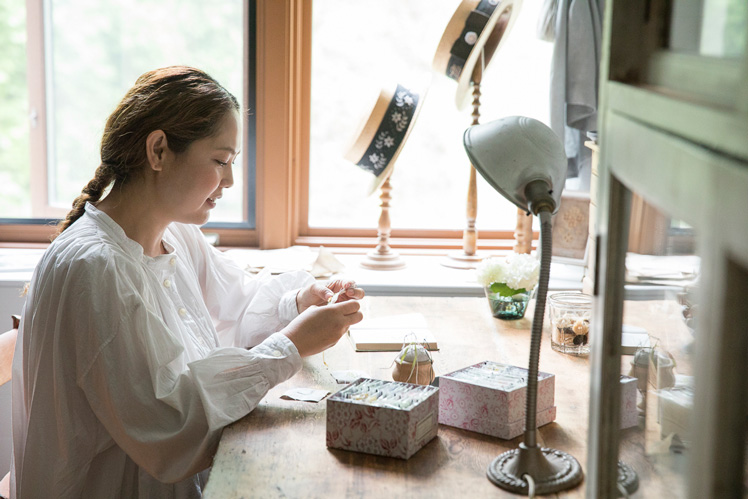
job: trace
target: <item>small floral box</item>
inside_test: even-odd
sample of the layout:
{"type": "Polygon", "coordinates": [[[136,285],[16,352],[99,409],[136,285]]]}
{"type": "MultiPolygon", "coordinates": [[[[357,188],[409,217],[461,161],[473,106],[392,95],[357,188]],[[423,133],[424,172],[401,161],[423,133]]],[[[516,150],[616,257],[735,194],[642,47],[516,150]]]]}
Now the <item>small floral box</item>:
{"type": "MultiPolygon", "coordinates": [[[[439,423],[506,439],[515,438],[524,432],[528,370],[523,368],[486,361],[439,377],[439,423]]],[[[555,375],[539,371],[538,376],[537,409],[536,420],[538,427],[556,420],[556,409],[554,405],[555,375]]]]}
{"type": "Polygon", "coordinates": [[[621,429],[629,428],[638,425],[637,390],[637,378],[624,375],[620,375],[621,400],[620,425],[621,429]]]}
{"type": "Polygon", "coordinates": [[[342,389],[327,399],[326,447],[406,459],[410,457],[436,436],[438,427],[438,403],[439,389],[434,386],[376,380],[361,378],[342,389]]]}

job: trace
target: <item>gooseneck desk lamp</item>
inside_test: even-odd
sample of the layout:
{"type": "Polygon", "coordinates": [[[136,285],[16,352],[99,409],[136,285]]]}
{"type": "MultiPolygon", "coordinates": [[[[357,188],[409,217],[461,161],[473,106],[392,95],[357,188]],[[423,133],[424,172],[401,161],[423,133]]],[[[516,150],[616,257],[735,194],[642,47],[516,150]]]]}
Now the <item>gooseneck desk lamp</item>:
{"type": "Polygon", "coordinates": [[[520,208],[539,217],[541,251],[539,283],[532,325],[526,403],[526,415],[524,440],[518,448],[499,455],[488,467],[487,475],[492,482],[503,489],[522,494],[548,494],[572,488],[580,484],[584,476],[579,462],[569,454],[555,449],[538,447],[536,440],[537,383],[540,346],[551,261],[552,240],[551,235],[551,216],[558,209],[566,175],[567,159],[561,142],[550,128],[535,119],[514,116],[467,128],[463,138],[465,149],[474,167],[494,189],[520,208]]]}

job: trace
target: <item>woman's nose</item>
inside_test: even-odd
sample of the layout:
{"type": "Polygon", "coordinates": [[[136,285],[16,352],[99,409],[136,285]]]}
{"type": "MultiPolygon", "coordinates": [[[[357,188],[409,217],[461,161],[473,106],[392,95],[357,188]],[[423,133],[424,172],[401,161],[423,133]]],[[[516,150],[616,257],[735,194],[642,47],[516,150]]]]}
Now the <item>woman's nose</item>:
{"type": "Polygon", "coordinates": [[[234,182],[233,177],[233,165],[230,163],[227,168],[224,168],[224,174],[222,179],[221,184],[224,188],[228,188],[232,186],[234,182]]]}

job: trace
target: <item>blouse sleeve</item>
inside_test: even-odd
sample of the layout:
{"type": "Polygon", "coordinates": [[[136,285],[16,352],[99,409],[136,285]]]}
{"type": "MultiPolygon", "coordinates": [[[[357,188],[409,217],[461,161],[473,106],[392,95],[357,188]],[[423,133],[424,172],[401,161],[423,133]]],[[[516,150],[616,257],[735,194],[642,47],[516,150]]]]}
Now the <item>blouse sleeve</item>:
{"type": "Polygon", "coordinates": [[[299,289],[313,282],[314,278],[306,272],[299,271],[285,273],[278,276],[271,276],[264,274],[253,276],[243,269],[233,260],[206,242],[196,226],[175,225],[177,230],[181,235],[195,269],[205,303],[214,322],[221,346],[249,347],[258,344],[271,334],[280,330],[298,315],[296,303],[296,294],[299,289]]]}
{"type": "Polygon", "coordinates": [[[280,334],[273,334],[251,350],[239,348],[218,348],[202,359],[187,363],[178,336],[168,328],[136,282],[127,278],[128,272],[109,265],[74,297],[81,307],[88,303],[90,313],[67,314],[69,323],[62,325],[69,331],[75,331],[76,353],[76,380],[91,408],[111,436],[136,464],[161,481],[175,482],[208,467],[218,444],[221,428],[249,413],[271,387],[289,378],[301,368],[301,360],[292,342],[280,334]]]}

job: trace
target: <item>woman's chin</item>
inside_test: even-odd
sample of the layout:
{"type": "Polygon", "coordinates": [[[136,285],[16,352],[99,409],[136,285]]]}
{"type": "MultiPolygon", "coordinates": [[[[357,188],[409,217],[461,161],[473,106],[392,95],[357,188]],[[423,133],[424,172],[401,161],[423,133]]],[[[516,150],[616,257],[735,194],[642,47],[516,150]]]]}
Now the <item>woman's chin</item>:
{"type": "Polygon", "coordinates": [[[201,210],[194,213],[181,217],[175,221],[180,223],[196,225],[200,226],[205,224],[209,221],[210,215],[210,211],[206,210],[201,210]]]}

